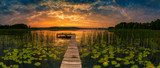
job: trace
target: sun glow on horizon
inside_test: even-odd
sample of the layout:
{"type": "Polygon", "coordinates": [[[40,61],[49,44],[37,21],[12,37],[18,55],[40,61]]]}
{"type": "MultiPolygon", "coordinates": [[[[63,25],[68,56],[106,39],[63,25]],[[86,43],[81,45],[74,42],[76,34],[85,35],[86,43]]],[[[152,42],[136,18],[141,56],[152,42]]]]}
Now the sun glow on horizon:
{"type": "MultiPolygon", "coordinates": [[[[117,20],[112,19],[111,16],[106,16],[99,14],[97,14],[93,12],[88,12],[90,11],[92,7],[91,8],[91,4],[69,4],[65,2],[62,2],[64,3],[57,6],[58,7],[62,7],[61,10],[55,10],[53,9],[45,11],[38,12],[34,13],[35,14],[30,17],[28,17],[28,22],[29,22],[28,24],[32,27],[78,27],[93,28],[106,27],[114,25],[112,24],[117,20]]],[[[51,7],[57,7],[55,6],[50,3],[45,3],[46,6],[46,4],[51,7]]]]}
{"type": "Polygon", "coordinates": [[[89,23],[85,24],[77,23],[78,24],[74,23],[47,23],[43,22],[45,23],[40,23],[36,24],[38,23],[34,23],[28,24],[32,27],[80,27],[84,28],[82,27],[87,28],[96,28],[103,27],[99,24],[97,24],[91,25],[94,23],[89,23]]]}
{"type": "Polygon", "coordinates": [[[74,27],[87,27],[91,28],[96,27],[101,27],[103,28],[115,26],[117,24],[121,22],[140,22],[144,23],[152,21],[160,18],[160,15],[158,15],[160,11],[160,1],[158,0],[144,0],[144,2],[143,2],[140,0],[126,0],[105,0],[107,1],[101,0],[36,0],[38,1],[32,0],[2,0],[0,5],[0,24],[5,25],[9,24],[9,25],[22,23],[25,24],[30,25],[30,27],[50,27],[55,26],[74,27]]]}
{"type": "Polygon", "coordinates": [[[28,24],[32,27],[78,27],[93,28],[100,27],[104,27],[104,24],[98,23],[96,23],[98,22],[89,18],[88,19],[88,15],[80,13],[77,13],[71,14],[60,11],[46,11],[44,12],[40,12],[34,15],[29,18],[28,19],[30,23],[28,24]]]}

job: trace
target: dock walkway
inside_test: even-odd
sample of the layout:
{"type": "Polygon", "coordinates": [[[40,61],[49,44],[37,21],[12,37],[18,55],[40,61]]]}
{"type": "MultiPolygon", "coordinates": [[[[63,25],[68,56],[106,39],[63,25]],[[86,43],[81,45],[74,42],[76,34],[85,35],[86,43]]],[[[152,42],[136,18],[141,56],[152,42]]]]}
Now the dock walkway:
{"type": "Polygon", "coordinates": [[[69,45],[67,50],[64,56],[63,60],[61,64],[61,67],[59,68],[82,68],[81,62],[78,49],[76,41],[76,37],[74,34],[71,38],[70,45],[69,45]]]}

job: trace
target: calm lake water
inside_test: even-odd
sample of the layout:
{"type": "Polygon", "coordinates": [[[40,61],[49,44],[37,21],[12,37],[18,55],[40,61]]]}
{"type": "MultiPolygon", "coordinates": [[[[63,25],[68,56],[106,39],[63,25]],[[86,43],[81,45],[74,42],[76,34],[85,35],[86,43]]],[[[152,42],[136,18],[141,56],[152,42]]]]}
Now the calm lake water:
{"type": "Polygon", "coordinates": [[[32,31],[20,30],[0,30],[0,67],[4,68],[8,67],[13,68],[60,68],[60,65],[70,40],[68,39],[63,39],[57,38],[56,34],[63,33],[72,33],[76,34],[76,41],[77,41],[81,59],[83,68],[112,68],[116,67],[123,68],[135,68],[150,67],[148,68],[160,67],[160,31],[148,30],[118,30],[110,32],[107,30],[63,30],[59,31],[43,30],[32,31]]]}

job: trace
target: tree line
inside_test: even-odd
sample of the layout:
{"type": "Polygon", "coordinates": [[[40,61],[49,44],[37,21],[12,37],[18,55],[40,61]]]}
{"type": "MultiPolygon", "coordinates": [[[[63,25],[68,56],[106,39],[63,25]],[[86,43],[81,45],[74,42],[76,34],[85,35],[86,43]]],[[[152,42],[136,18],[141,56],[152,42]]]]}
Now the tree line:
{"type": "Polygon", "coordinates": [[[128,22],[122,22],[118,24],[114,27],[110,27],[111,29],[115,28],[116,29],[149,29],[156,30],[160,30],[160,19],[156,19],[158,20],[152,21],[149,23],[144,23],[132,22],[126,23],[128,22]]]}
{"type": "Polygon", "coordinates": [[[25,24],[20,24],[8,25],[1,25],[0,23],[0,29],[28,29],[30,27],[25,24]]]}

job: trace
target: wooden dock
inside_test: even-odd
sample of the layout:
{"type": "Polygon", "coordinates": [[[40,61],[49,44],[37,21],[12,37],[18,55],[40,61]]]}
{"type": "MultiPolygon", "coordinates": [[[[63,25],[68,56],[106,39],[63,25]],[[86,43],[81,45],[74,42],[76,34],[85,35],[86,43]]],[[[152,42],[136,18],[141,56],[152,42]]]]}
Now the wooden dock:
{"type": "Polygon", "coordinates": [[[61,64],[61,67],[59,68],[82,68],[81,62],[78,49],[76,41],[76,37],[74,34],[71,38],[70,45],[69,45],[67,50],[64,56],[63,60],[61,64]]]}

